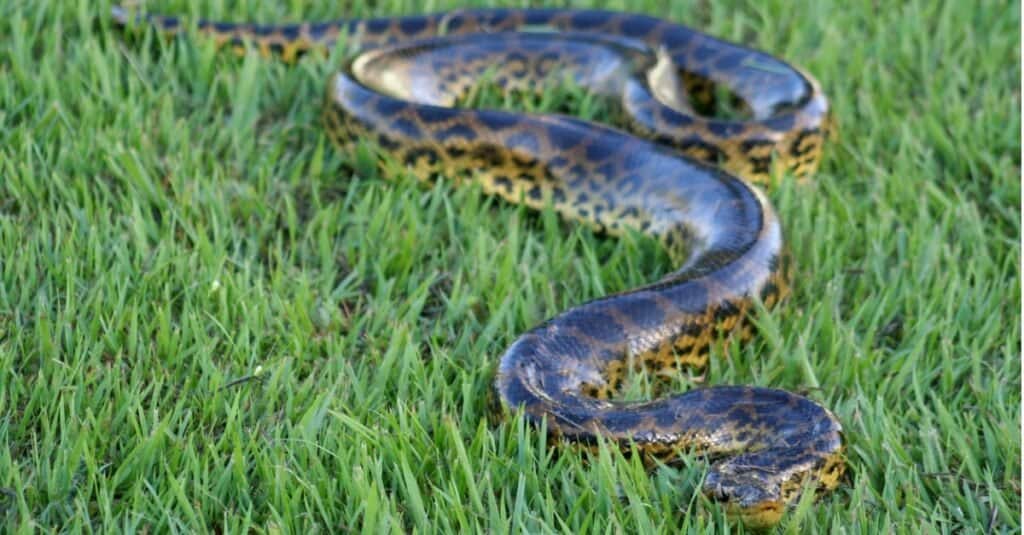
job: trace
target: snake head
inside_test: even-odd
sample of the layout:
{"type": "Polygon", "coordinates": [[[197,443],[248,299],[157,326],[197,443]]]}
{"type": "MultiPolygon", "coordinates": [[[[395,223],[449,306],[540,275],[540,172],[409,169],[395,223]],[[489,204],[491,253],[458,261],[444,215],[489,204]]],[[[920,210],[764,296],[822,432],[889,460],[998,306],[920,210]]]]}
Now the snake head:
{"type": "Polygon", "coordinates": [[[752,528],[765,528],[773,526],[779,522],[786,508],[779,483],[773,479],[771,472],[763,472],[741,462],[743,455],[712,467],[704,482],[703,491],[710,499],[723,503],[728,515],[739,520],[746,526],[752,528]]]}

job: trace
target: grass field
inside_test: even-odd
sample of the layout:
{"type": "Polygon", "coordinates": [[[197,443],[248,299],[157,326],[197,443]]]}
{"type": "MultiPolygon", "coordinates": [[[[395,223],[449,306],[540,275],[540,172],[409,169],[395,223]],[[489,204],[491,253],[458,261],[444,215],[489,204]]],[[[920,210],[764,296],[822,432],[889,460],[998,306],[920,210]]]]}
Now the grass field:
{"type": "MultiPolygon", "coordinates": [[[[124,37],[109,26],[106,1],[16,0],[0,4],[0,532],[180,532],[490,531],[730,532],[722,510],[697,492],[706,466],[701,461],[646,472],[640,462],[607,449],[580,455],[549,449],[543,436],[518,422],[490,422],[487,395],[497,356],[518,333],[573,303],[651,281],[672,268],[654,245],[640,240],[612,240],[444,182],[427,189],[408,177],[385,181],[339,154],[326,142],[319,119],[325,81],[340,59],[311,57],[294,66],[218,53],[209,45],[124,37]]],[[[787,181],[769,194],[780,211],[797,265],[794,296],[782,309],[758,317],[762,335],[714,360],[709,382],[767,385],[800,391],[834,410],[845,426],[851,474],[838,491],[815,504],[805,499],[780,527],[786,533],[1019,533],[1021,529],[1020,59],[1019,2],[858,2],[766,0],[594,3],[651,12],[778,54],[817,75],[832,99],[842,131],[814,182],[804,186],[787,181]]],[[[264,22],[454,8],[455,2],[299,2],[152,0],[149,10],[264,22]]]]}

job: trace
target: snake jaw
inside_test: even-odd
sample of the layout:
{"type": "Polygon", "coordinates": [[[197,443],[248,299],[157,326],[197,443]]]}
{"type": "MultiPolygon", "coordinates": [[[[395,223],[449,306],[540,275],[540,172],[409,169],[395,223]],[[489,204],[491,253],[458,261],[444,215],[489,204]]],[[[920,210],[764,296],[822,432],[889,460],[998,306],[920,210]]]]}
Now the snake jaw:
{"type": "Polygon", "coordinates": [[[752,528],[760,528],[771,527],[780,521],[786,507],[782,498],[780,486],[769,478],[750,471],[733,471],[733,463],[722,463],[714,466],[708,474],[703,487],[704,494],[713,500],[726,504],[727,515],[737,518],[745,525],[752,528]]]}
{"type": "Polygon", "coordinates": [[[772,527],[779,523],[785,510],[785,505],[780,501],[765,501],[749,507],[735,506],[727,506],[726,510],[729,515],[739,519],[743,524],[749,528],[758,529],[764,529],[772,527]]]}

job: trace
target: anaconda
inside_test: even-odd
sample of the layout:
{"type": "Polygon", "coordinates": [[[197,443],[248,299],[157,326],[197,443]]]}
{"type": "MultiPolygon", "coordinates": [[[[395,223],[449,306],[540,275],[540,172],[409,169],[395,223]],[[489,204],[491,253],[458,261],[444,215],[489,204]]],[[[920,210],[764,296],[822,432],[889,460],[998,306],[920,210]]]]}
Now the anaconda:
{"type": "MultiPolygon", "coordinates": [[[[713,459],[702,489],[750,526],[775,525],[803,488],[834,489],[845,469],[841,425],[831,412],[806,397],[780,390],[745,386],[711,386],[643,403],[613,400],[629,371],[644,368],[658,376],[706,368],[712,343],[723,336],[750,337],[749,314],[758,300],[770,308],[789,293],[781,225],[763,193],[737,176],[767,185],[782,171],[805,177],[816,170],[831,119],[827,100],[814,78],[768,54],[717,39],[686,27],[646,15],[592,10],[552,9],[469,9],[436,14],[281,25],[263,25],[197,21],[196,28],[221,44],[294,59],[305,51],[330,49],[339,39],[357,51],[329,83],[325,120],[328,133],[342,149],[370,141],[425,181],[436,175],[470,176],[489,193],[536,208],[549,206],[565,218],[615,236],[632,229],[659,239],[681,266],[657,282],[574,306],[520,335],[501,356],[494,385],[500,404],[572,443],[594,444],[602,440],[657,458],[672,459],[686,451],[713,459]],[[537,91],[566,79],[613,102],[624,118],[621,130],[570,117],[452,107],[485,77],[504,90],[537,91]],[[703,113],[724,87],[748,117],[726,120],[703,113]]],[[[172,35],[185,28],[180,18],[130,14],[115,7],[118,24],[146,23],[172,35]]]]}

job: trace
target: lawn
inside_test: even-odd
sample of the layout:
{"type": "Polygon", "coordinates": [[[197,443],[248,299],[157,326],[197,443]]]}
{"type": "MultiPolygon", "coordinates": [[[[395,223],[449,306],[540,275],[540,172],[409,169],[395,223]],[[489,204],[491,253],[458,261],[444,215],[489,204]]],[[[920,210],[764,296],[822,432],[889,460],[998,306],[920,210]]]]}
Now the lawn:
{"type": "MultiPolygon", "coordinates": [[[[567,531],[728,533],[731,525],[720,508],[697,492],[707,465],[698,461],[651,470],[607,447],[590,454],[549,447],[543,435],[517,421],[491,419],[488,394],[497,358],[518,333],[577,302],[654,280],[672,268],[654,243],[611,239],[443,181],[426,188],[399,171],[392,181],[332,148],[319,123],[325,83],[342,58],[311,56],[294,65],[216,52],[208,43],[124,35],[111,28],[106,0],[16,0],[0,4],[0,532],[252,532],[567,531]]],[[[707,382],[766,385],[803,392],[834,411],[845,426],[850,474],[838,490],[815,503],[805,499],[779,528],[786,533],[1020,533],[1021,523],[1020,4],[998,2],[734,1],[594,2],[657,14],[776,54],[813,72],[832,99],[841,131],[813,182],[785,181],[771,192],[797,263],[793,297],[782,308],[756,316],[761,332],[752,343],[717,352],[707,382]]],[[[287,21],[453,8],[456,2],[289,2],[152,0],[147,9],[236,20],[287,21]]],[[[563,105],[555,98],[533,103],[542,110],[563,105]]]]}

